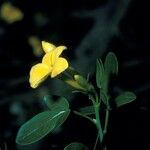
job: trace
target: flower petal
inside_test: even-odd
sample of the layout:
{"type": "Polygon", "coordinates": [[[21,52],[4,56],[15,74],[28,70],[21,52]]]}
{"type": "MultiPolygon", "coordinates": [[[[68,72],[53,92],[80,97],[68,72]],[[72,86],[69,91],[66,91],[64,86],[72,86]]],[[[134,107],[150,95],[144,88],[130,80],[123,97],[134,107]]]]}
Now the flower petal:
{"type": "Polygon", "coordinates": [[[42,47],[45,53],[47,53],[55,49],[57,47],[51,43],[44,41],[42,41],[42,47]]]}
{"type": "Polygon", "coordinates": [[[55,64],[56,58],[56,54],[54,50],[50,52],[45,54],[42,60],[42,63],[48,65],[50,67],[51,67],[55,64]]]}
{"type": "Polygon", "coordinates": [[[56,57],[59,57],[64,50],[68,48],[65,46],[58,46],[58,48],[57,46],[55,50],[54,48],[55,54],[56,52],[56,57]]]}
{"type": "Polygon", "coordinates": [[[60,58],[62,57],[58,58],[57,59],[54,66],[53,67],[51,73],[51,78],[52,78],[58,75],[64,71],[68,68],[68,63],[66,59],[64,58],[60,58]]]}
{"type": "Polygon", "coordinates": [[[56,60],[61,54],[66,48],[67,50],[67,47],[65,46],[60,46],[51,51],[45,54],[42,60],[42,63],[47,64],[49,66],[53,66],[54,65],[56,60]]]}
{"type": "Polygon", "coordinates": [[[40,63],[38,64],[33,66],[30,71],[30,76],[29,81],[32,88],[36,88],[40,83],[44,81],[49,74],[50,73],[50,69],[47,65],[40,63]]]}

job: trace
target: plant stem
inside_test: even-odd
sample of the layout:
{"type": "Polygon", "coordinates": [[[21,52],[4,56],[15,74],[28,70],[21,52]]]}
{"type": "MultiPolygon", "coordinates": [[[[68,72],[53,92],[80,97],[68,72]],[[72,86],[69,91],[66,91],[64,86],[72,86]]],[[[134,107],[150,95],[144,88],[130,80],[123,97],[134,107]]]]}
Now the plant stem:
{"type": "Polygon", "coordinates": [[[99,134],[97,134],[96,140],[94,145],[94,149],[92,150],[96,150],[97,144],[99,138],[99,134]]]}
{"type": "MultiPolygon", "coordinates": [[[[104,135],[105,136],[107,132],[108,123],[109,117],[109,109],[107,107],[106,111],[105,120],[103,133],[104,135]]],[[[107,150],[107,146],[105,144],[104,146],[104,150],[107,150]]]]}
{"type": "Polygon", "coordinates": [[[107,132],[108,123],[109,117],[109,109],[107,109],[106,112],[105,118],[104,131],[103,129],[104,136],[107,132]]]}
{"type": "Polygon", "coordinates": [[[95,110],[96,122],[96,123],[98,130],[100,143],[102,143],[103,139],[103,130],[102,130],[100,118],[99,113],[99,103],[97,104],[96,102],[94,105],[95,110]]]}
{"type": "Polygon", "coordinates": [[[73,111],[73,113],[84,118],[89,120],[93,123],[95,124],[95,123],[92,118],[89,117],[84,115],[81,113],[77,111],[73,111]]]}

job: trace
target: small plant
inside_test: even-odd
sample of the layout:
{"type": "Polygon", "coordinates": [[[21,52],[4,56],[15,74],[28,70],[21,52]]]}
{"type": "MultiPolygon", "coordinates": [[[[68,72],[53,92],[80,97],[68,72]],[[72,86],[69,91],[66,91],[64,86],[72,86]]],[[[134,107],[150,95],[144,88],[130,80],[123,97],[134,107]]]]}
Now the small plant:
{"type": "MultiPolygon", "coordinates": [[[[98,134],[97,139],[95,145],[93,149],[96,149],[97,143],[105,146],[101,146],[102,149],[106,149],[106,147],[103,143],[104,138],[107,133],[107,129],[109,117],[110,110],[112,109],[111,105],[112,101],[119,107],[123,105],[131,102],[136,99],[136,95],[130,91],[126,91],[117,96],[115,99],[112,99],[108,89],[109,81],[111,74],[118,74],[118,63],[117,58],[114,53],[110,52],[108,53],[104,62],[104,64],[101,59],[97,59],[96,64],[96,87],[91,83],[80,74],[72,67],[71,67],[66,59],[60,56],[62,52],[66,49],[66,46],[60,46],[56,47],[56,46],[50,43],[43,41],[42,43],[42,47],[45,53],[41,63],[37,64],[31,68],[29,81],[32,88],[38,87],[45,79],[49,77],[54,78],[58,78],[73,87],[77,91],[83,94],[86,94],[89,101],[91,101],[91,105],[79,109],[79,111],[71,111],[76,114],[89,120],[96,126],[98,134]],[[102,106],[105,107],[105,115],[100,117],[100,112],[102,108],[102,106]],[[102,124],[101,119],[102,117],[106,119],[104,121],[102,124]]],[[[64,121],[69,117],[70,112],[69,104],[65,97],[60,97],[59,100],[52,104],[49,102],[49,97],[45,96],[44,101],[48,108],[49,109],[38,114],[22,125],[18,132],[16,139],[16,143],[23,145],[27,145],[35,142],[41,139],[45,136],[64,123],[64,121]]],[[[88,150],[88,147],[82,144],[77,142],[73,142],[64,148],[64,150],[88,150]]]]}

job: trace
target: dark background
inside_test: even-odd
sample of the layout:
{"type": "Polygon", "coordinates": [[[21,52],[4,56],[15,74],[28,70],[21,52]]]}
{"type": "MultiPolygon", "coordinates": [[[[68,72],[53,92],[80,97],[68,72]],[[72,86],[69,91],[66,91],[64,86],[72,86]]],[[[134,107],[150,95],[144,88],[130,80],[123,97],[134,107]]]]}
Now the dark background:
{"type": "MultiPolygon", "coordinates": [[[[135,102],[111,111],[106,142],[108,146],[108,150],[129,150],[137,149],[146,150],[150,149],[149,141],[150,137],[149,133],[150,129],[149,118],[150,104],[149,100],[150,96],[150,84],[149,80],[150,58],[149,52],[150,48],[150,29],[149,16],[150,12],[149,5],[147,0],[69,0],[41,0],[20,0],[9,0],[12,4],[20,9],[25,14],[23,19],[12,24],[8,24],[5,20],[0,19],[0,148],[4,150],[4,144],[6,144],[9,150],[20,150],[61,149],[71,142],[77,141],[86,144],[91,150],[94,144],[96,136],[96,129],[86,120],[72,114],[60,129],[52,134],[50,134],[40,141],[28,146],[20,146],[15,143],[15,137],[20,126],[31,117],[45,109],[43,101],[43,96],[47,94],[66,96],[70,102],[71,107],[75,109],[82,105],[88,104],[87,97],[76,94],[72,96],[70,88],[60,81],[46,80],[38,89],[32,89],[28,82],[30,67],[37,62],[40,62],[41,57],[37,57],[33,54],[33,50],[28,41],[29,37],[35,36],[42,40],[46,40],[57,45],[63,44],[67,46],[68,50],[64,52],[65,57],[71,62],[69,63],[85,76],[90,72],[90,77],[93,82],[94,80],[95,59],[101,57],[103,61],[108,51],[113,51],[117,56],[119,63],[119,74],[117,78],[113,77],[110,89],[112,97],[121,91],[128,90],[135,92],[137,96],[137,100],[135,102]],[[38,13],[42,14],[42,19],[36,18],[38,13]]],[[[0,0],[0,6],[7,1],[0,0]]]]}

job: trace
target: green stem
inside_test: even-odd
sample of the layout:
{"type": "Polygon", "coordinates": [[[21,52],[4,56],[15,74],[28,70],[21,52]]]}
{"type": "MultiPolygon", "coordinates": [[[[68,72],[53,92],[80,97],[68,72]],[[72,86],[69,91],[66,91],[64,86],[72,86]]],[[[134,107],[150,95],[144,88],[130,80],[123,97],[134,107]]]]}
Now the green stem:
{"type": "Polygon", "coordinates": [[[107,109],[106,112],[105,118],[104,131],[103,129],[104,136],[107,132],[108,123],[109,117],[109,109],[107,109]]]}
{"type": "Polygon", "coordinates": [[[77,111],[73,111],[74,113],[75,114],[89,120],[93,123],[95,124],[95,123],[92,118],[89,117],[84,115],[81,113],[77,111]]]}
{"type": "Polygon", "coordinates": [[[97,144],[99,138],[99,134],[97,134],[96,140],[94,145],[94,149],[92,150],[96,150],[97,144]]]}
{"type": "Polygon", "coordinates": [[[97,128],[98,130],[100,143],[102,143],[103,139],[103,130],[102,130],[100,118],[99,113],[99,103],[97,104],[98,103],[94,104],[95,111],[96,121],[97,128]]]}

